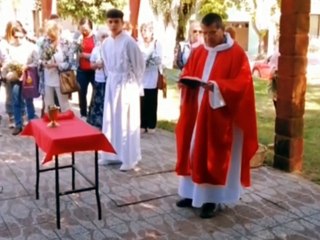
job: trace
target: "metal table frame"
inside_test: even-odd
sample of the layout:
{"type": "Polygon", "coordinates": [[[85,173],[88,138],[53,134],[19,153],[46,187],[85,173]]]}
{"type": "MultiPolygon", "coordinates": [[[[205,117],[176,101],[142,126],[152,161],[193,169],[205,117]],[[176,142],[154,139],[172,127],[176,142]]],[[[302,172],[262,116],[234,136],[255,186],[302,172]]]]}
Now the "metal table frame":
{"type": "Polygon", "coordinates": [[[48,168],[40,168],[39,153],[39,148],[37,144],[35,144],[36,154],[36,186],[35,191],[37,201],[39,198],[39,187],[40,173],[50,171],[55,171],[55,187],[56,209],[56,220],[57,228],[59,229],[61,228],[60,219],[60,196],[83,192],[86,191],[90,191],[95,190],[98,212],[98,219],[101,220],[101,207],[99,191],[99,179],[98,158],[98,151],[93,151],[95,152],[94,157],[94,161],[95,175],[94,182],[85,176],[80,170],[76,168],[75,161],[75,155],[73,151],[71,154],[72,157],[71,164],[59,166],[59,162],[58,155],[55,155],[55,166],[48,168]],[[59,169],[64,169],[67,168],[71,168],[72,180],[72,189],[64,192],[60,192],[59,181],[59,169]],[[75,189],[75,178],[76,172],[80,174],[91,186],[89,187],[75,189]]]}

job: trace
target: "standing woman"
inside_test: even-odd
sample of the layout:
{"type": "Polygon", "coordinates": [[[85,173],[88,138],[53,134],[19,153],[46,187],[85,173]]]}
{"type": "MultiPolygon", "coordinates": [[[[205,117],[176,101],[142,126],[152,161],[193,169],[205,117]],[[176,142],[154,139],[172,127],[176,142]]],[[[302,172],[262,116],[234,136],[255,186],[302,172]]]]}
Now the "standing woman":
{"type": "Polygon", "coordinates": [[[179,42],[176,60],[176,65],[180,68],[178,69],[182,70],[187,61],[192,50],[203,44],[203,36],[200,22],[196,21],[192,21],[190,24],[188,34],[188,39],[185,41],[179,42]]]}
{"type": "Polygon", "coordinates": [[[25,101],[27,110],[28,120],[30,120],[36,117],[35,112],[35,108],[33,102],[33,97],[22,99],[22,74],[29,68],[33,67],[37,67],[38,59],[38,55],[37,50],[35,45],[27,40],[26,39],[26,32],[24,28],[18,23],[14,23],[12,27],[12,36],[14,40],[10,41],[7,46],[7,55],[5,58],[5,62],[2,70],[5,74],[7,84],[10,84],[12,90],[12,94],[13,112],[15,124],[15,128],[12,133],[12,135],[17,135],[22,131],[23,125],[22,113],[24,112],[24,99],[25,101]]]}
{"type": "Polygon", "coordinates": [[[81,33],[80,40],[79,65],[77,71],[77,80],[80,85],[79,98],[79,104],[81,117],[86,118],[87,116],[87,93],[89,82],[93,88],[95,71],[91,67],[90,60],[91,54],[96,42],[95,37],[92,30],[93,26],[91,21],[87,18],[82,18],[79,23],[79,29],[81,33]]]}
{"type": "MultiPolygon", "coordinates": [[[[17,21],[9,21],[6,26],[5,33],[5,35],[1,42],[1,47],[3,56],[3,60],[4,62],[8,51],[8,48],[9,44],[14,42],[15,40],[12,34],[12,30],[13,26],[18,25],[22,27],[22,26],[21,22],[17,21]]],[[[5,82],[5,90],[6,94],[5,105],[5,110],[8,115],[8,121],[9,125],[8,126],[9,128],[13,128],[15,127],[13,111],[12,96],[12,86],[10,83],[6,83],[4,75],[3,78],[5,82]]],[[[23,105],[22,108],[23,108],[22,112],[23,116],[25,114],[25,110],[24,108],[25,104],[23,100],[21,100],[23,105]]]]}
{"type": "Polygon", "coordinates": [[[60,90],[60,86],[59,69],[64,69],[67,64],[66,60],[65,55],[63,51],[63,42],[61,42],[60,35],[61,30],[57,22],[53,20],[49,20],[46,25],[46,34],[45,39],[49,44],[44,48],[40,48],[40,56],[42,58],[42,64],[44,68],[44,98],[45,112],[49,111],[48,110],[48,106],[55,105],[54,94],[57,96],[61,112],[64,112],[70,109],[70,106],[67,94],[62,94],[60,90]],[[45,58],[41,56],[46,56],[45,58]]]}
{"type": "Polygon", "coordinates": [[[93,89],[92,97],[90,105],[89,110],[87,121],[90,124],[102,130],[103,111],[104,107],[105,87],[107,78],[105,69],[103,68],[104,64],[103,62],[101,53],[102,53],[101,45],[105,38],[108,37],[108,32],[107,28],[102,28],[98,30],[97,37],[98,41],[91,54],[90,60],[91,64],[91,68],[95,70],[95,79],[93,89]]]}
{"type": "Polygon", "coordinates": [[[157,82],[162,61],[162,51],[161,47],[160,42],[154,39],[154,34],[152,21],[148,23],[143,23],[140,28],[142,40],[139,44],[140,49],[143,54],[145,61],[146,66],[142,81],[144,92],[144,96],[141,97],[141,131],[151,133],[155,132],[156,125],[157,121],[157,115],[158,95],[157,82]]]}

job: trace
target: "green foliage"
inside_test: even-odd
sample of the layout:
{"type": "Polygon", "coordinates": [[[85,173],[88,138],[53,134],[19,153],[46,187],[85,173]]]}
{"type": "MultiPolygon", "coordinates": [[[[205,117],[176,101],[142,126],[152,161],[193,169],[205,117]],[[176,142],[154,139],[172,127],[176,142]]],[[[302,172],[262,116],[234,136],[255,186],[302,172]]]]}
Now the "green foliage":
{"type": "Polygon", "coordinates": [[[186,35],[186,27],[190,18],[192,14],[196,13],[198,19],[210,12],[215,12],[221,15],[224,19],[228,18],[226,12],[229,7],[236,6],[240,6],[240,4],[243,0],[234,1],[232,0],[202,0],[198,1],[194,0],[181,0],[177,3],[176,1],[170,0],[165,0],[161,1],[155,0],[149,0],[151,6],[155,15],[163,17],[164,23],[166,27],[170,24],[177,28],[176,42],[178,42],[185,39],[186,35]],[[197,8],[199,11],[195,12],[197,8]]]}
{"type": "Polygon", "coordinates": [[[157,123],[157,127],[164,130],[171,132],[174,132],[175,131],[176,123],[172,121],[163,120],[159,120],[157,123]]]}
{"type": "Polygon", "coordinates": [[[214,12],[220,14],[223,19],[227,19],[228,16],[226,12],[227,12],[227,9],[233,6],[234,6],[234,1],[216,0],[203,0],[200,2],[199,13],[199,14],[201,17],[209,13],[214,12]]]}
{"type": "Polygon", "coordinates": [[[58,13],[60,17],[64,18],[71,17],[73,20],[78,21],[83,17],[87,17],[96,23],[102,23],[105,19],[105,11],[110,8],[114,7],[122,9],[126,0],[58,0],[58,13]]]}

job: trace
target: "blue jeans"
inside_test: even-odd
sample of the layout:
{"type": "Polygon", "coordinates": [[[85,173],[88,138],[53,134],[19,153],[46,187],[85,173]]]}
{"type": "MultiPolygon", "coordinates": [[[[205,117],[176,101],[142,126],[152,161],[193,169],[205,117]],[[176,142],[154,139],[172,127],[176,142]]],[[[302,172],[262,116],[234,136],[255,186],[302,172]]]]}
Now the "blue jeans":
{"type": "Polygon", "coordinates": [[[95,71],[93,70],[82,70],[78,69],[77,72],[77,80],[80,86],[79,97],[79,104],[80,112],[81,116],[87,116],[88,105],[87,102],[87,92],[89,83],[91,83],[92,88],[94,83],[95,71]]]}
{"type": "Polygon", "coordinates": [[[12,86],[9,82],[5,83],[5,89],[6,95],[5,104],[5,108],[6,112],[10,117],[13,116],[13,112],[12,99],[12,86]]]}
{"type": "Polygon", "coordinates": [[[25,98],[26,107],[28,120],[32,120],[32,119],[36,118],[35,109],[33,101],[33,98],[25,98]]]}
{"type": "MultiPolygon", "coordinates": [[[[13,110],[13,98],[12,93],[14,84],[10,83],[11,82],[6,82],[5,85],[6,98],[5,101],[5,108],[6,112],[10,118],[13,117],[14,113],[13,115],[14,108],[13,110]]],[[[25,113],[25,105],[24,101],[22,101],[22,105],[21,110],[22,110],[21,114],[24,115],[25,113]]]]}
{"type": "Polygon", "coordinates": [[[24,100],[22,97],[22,90],[21,83],[13,83],[12,88],[12,90],[13,112],[15,121],[16,128],[22,128],[23,124],[22,115],[25,105],[27,109],[27,112],[28,120],[35,118],[35,108],[33,102],[33,98],[27,99],[25,99],[25,103],[24,104],[24,100]]]}

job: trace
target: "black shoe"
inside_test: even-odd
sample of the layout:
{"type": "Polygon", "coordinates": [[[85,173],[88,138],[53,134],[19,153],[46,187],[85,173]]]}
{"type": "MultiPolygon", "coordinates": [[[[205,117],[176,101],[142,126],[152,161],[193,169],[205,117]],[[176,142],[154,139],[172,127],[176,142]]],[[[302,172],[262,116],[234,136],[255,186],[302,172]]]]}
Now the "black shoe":
{"type": "Polygon", "coordinates": [[[217,205],[214,203],[206,203],[202,205],[200,214],[200,218],[206,219],[211,218],[213,217],[215,212],[216,208],[217,205]]]}
{"type": "Polygon", "coordinates": [[[184,198],[182,199],[177,202],[176,201],[176,206],[182,208],[191,208],[192,206],[192,199],[186,198],[184,198]]]}
{"type": "Polygon", "coordinates": [[[15,135],[13,136],[17,135],[22,132],[22,128],[14,128],[13,133],[12,131],[12,135],[15,135]]]}

